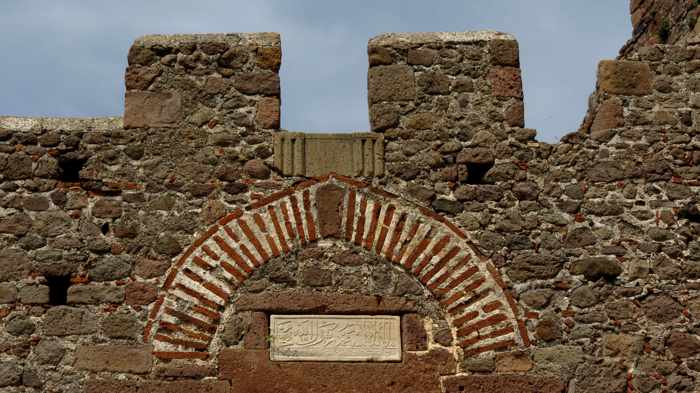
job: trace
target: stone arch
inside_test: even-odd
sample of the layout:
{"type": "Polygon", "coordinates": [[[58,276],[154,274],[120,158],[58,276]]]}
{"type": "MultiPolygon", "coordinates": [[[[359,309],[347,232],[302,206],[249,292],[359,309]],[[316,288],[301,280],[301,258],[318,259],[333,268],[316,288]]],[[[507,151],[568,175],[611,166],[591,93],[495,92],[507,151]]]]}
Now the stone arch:
{"type": "Polygon", "coordinates": [[[444,309],[457,342],[466,357],[493,350],[529,345],[530,341],[519,309],[495,266],[479,252],[465,232],[439,214],[364,183],[338,175],[329,176],[307,181],[259,200],[226,216],[200,236],[179,258],[168,272],[160,296],[151,310],[144,332],[144,341],[153,343],[155,356],[164,359],[208,359],[211,345],[226,306],[237,289],[256,269],[272,259],[324,238],[334,238],[359,246],[389,262],[400,265],[426,287],[444,309]]]}

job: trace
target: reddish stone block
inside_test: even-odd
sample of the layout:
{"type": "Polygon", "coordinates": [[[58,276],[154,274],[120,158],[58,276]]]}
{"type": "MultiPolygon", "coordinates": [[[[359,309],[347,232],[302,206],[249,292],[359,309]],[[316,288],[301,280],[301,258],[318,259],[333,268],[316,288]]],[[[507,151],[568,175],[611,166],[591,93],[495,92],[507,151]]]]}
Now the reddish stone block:
{"type": "Polygon", "coordinates": [[[488,74],[488,80],[490,81],[492,88],[492,95],[499,97],[509,97],[522,98],[523,96],[521,75],[521,71],[519,68],[511,67],[493,67],[488,74]]]}
{"type": "Polygon", "coordinates": [[[509,106],[505,113],[505,120],[507,125],[513,127],[525,127],[525,110],[523,101],[518,101],[509,106]]]}
{"type": "Polygon", "coordinates": [[[591,133],[596,134],[602,131],[606,131],[610,129],[620,127],[624,125],[623,116],[623,109],[621,101],[617,98],[611,98],[601,103],[599,107],[598,107],[596,115],[591,126],[591,133]]]}
{"type": "Polygon", "coordinates": [[[325,393],[331,391],[339,393],[353,392],[374,393],[409,392],[415,393],[432,392],[440,392],[440,376],[456,372],[456,362],[452,354],[445,350],[434,350],[424,355],[406,353],[402,362],[362,363],[324,362],[274,362],[269,360],[269,352],[231,349],[225,349],[219,354],[219,378],[232,380],[232,391],[249,393],[286,392],[325,393]]]}
{"type": "Polygon", "coordinates": [[[244,337],[244,348],[249,349],[267,349],[268,347],[269,328],[267,315],[263,312],[254,312],[252,315],[248,330],[244,337]]]}
{"type": "Polygon", "coordinates": [[[456,392],[485,393],[562,393],[566,390],[566,385],[558,379],[553,377],[521,375],[514,375],[502,374],[500,375],[477,375],[448,377],[444,380],[445,392],[449,393],[456,392]]]}
{"type": "Polygon", "coordinates": [[[84,393],[170,393],[174,392],[183,393],[230,393],[230,387],[228,382],[211,380],[205,381],[190,381],[186,380],[173,382],[153,381],[128,381],[106,380],[88,380],[85,387],[84,393]]]}
{"type": "Polygon", "coordinates": [[[215,375],[215,368],[211,365],[205,365],[189,360],[174,360],[160,365],[155,370],[155,375],[161,378],[179,378],[200,379],[215,375]]]}
{"type": "Polygon", "coordinates": [[[181,96],[176,92],[127,91],[125,98],[125,109],[123,121],[125,128],[168,127],[175,127],[181,118],[181,96]]]}
{"type": "Polygon", "coordinates": [[[624,61],[606,60],[600,62],[598,70],[598,86],[604,92],[619,95],[646,95],[652,93],[652,73],[648,64],[642,62],[630,61],[624,61]]]}
{"type": "Polygon", "coordinates": [[[341,225],[341,213],[343,201],[345,193],[345,189],[339,186],[332,184],[327,184],[318,188],[316,192],[316,201],[318,216],[319,229],[321,237],[336,236],[340,235],[341,225]]]}
{"type": "Polygon", "coordinates": [[[264,98],[258,102],[256,109],[256,115],[255,120],[257,128],[268,129],[279,129],[280,125],[280,102],[278,98],[264,98]]]}
{"type": "Polygon", "coordinates": [[[138,305],[147,305],[151,303],[156,300],[157,296],[157,288],[149,283],[141,282],[133,282],[126,286],[125,297],[126,303],[133,306],[138,305]]]}
{"type": "Polygon", "coordinates": [[[427,342],[427,333],[422,318],[417,314],[406,314],[402,316],[402,327],[403,346],[405,351],[424,351],[428,349],[427,342]]]}
{"type": "Polygon", "coordinates": [[[77,348],[75,355],[75,368],[98,372],[122,372],[127,373],[142,374],[150,372],[153,361],[152,352],[154,348],[150,345],[82,345],[77,348]]]}
{"type": "Polygon", "coordinates": [[[258,294],[243,294],[236,302],[237,311],[264,311],[270,313],[304,312],[323,313],[367,313],[371,314],[416,312],[415,302],[400,297],[351,295],[332,293],[323,293],[297,289],[262,293],[258,294]]]}

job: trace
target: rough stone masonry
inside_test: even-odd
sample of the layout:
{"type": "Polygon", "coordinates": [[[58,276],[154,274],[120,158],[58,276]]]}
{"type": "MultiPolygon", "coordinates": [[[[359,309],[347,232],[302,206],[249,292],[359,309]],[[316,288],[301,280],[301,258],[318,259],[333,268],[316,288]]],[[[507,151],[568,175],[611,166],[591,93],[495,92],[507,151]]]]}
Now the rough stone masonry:
{"type": "Polygon", "coordinates": [[[580,129],[553,145],[536,141],[536,131],[526,128],[518,43],[511,35],[496,32],[384,34],[369,41],[368,106],[372,134],[314,137],[280,130],[280,37],[274,33],[152,36],[137,39],[128,53],[124,118],[76,119],[0,117],[0,392],[164,393],[169,392],[466,392],[651,393],[700,391],[700,30],[697,1],[632,0],[633,35],[617,59],[600,62],[596,87],[580,129]],[[271,315],[388,316],[400,320],[400,362],[273,361],[270,357],[271,315]],[[322,151],[337,151],[343,162],[329,161],[322,151]]]}

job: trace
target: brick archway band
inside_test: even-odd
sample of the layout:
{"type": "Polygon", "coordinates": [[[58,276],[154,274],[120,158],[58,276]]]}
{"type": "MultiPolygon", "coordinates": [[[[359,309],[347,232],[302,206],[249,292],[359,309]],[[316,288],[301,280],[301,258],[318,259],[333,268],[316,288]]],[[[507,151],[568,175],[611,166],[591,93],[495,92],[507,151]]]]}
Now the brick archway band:
{"type": "Polygon", "coordinates": [[[271,259],[279,257],[324,238],[334,238],[362,248],[391,263],[398,264],[422,283],[440,303],[466,356],[503,348],[529,345],[529,339],[517,305],[494,265],[476,249],[466,234],[455,225],[435,212],[353,179],[337,175],[331,175],[305,182],[255,202],[243,210],[236,210],[220,220],[197,239],[173,264],[163,285],[161,294],[150,312],[144,335],[144,341],[153,341],[156,356],[165,359],[188,358],[209,358],[209,349],[224,311],[237,290],[254,271],[271,259]]]}

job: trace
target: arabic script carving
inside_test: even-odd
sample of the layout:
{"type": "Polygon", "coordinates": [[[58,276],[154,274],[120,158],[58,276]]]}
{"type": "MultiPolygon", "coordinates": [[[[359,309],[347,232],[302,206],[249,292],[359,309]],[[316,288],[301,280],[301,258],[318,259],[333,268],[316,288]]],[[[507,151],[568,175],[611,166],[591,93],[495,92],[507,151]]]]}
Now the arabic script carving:
{"type": "Polygon", "coordinates": [[[401,359],[400,321],[398,316],[357,316],[271,315],[271,359],[280,361],[305,360],[328,361],[397,361],[401,359]]]}

